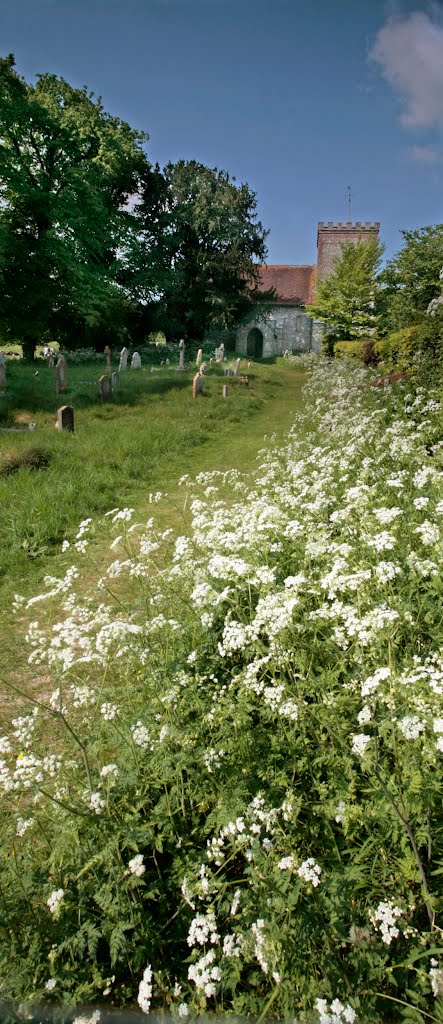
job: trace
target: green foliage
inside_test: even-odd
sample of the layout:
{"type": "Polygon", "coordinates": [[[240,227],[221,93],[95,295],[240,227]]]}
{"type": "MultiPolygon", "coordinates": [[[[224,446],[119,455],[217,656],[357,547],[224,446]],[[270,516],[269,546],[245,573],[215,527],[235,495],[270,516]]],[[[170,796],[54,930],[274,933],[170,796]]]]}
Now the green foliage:
{"type": "Polygon", "coordinates": [[[443,223],[414,230],[402,231],[404,244],[401,250],[387,263],[380,276],[380,295],[381,329],[385,332],[392,332],[421,322],[431,301],[440,293],[439,276],[443,263],[443,223]]]}
{"type": "Polygon", "coordinates": [[[165,184],[160,216],[162,230],[154,244],[150,244],[148,256],[155,285],[161,298],[158,309],[158,326],[170,340],[182,338],[201,341],[209,329],[226,328],[250,307],[258,277],[256,261],[263,262],[266,255],[265,237],[267,233],[256,219],[256,197],[246,184],[237,185],[227,173],[216,168],[211,169],[195,161],[180,160],[175,164],[168,164],[163,171],[165,184]]]}
{"type": "Polygon", "coordinates": [[[413,327],[409,327],[396,331],[392,332],[383,338],[376,341],[374,347],[382,369],[387,372],[404,370],[408,370],[420,361],[417,329],[413,327]]]}
{"type": "Polygon", "coordinates": [[[378,295],[377,290],[376,274],[384,248],[378,240],[372,238],[367,241],[359,240],[356,245],[348,243],[342,246],[342,254],[335,264],[333,271],[326,280],[317,284],[315,301],[306,307],[310,315],[323,321],[329,326],[328,334],[337,339],[348,339],[357,338],[375,329],[378,321],[376,305],[378,295]]]}
{"type": "Polygon", "coordinates": [[[149,165],[141,147],[145,136],[104,111],[101,102],[85,89],[76,89],[52,74],[39,75],[35,86],[28,85],[15,71],[13,56],[0,60],[0,105],[2,204],[0,215],[0,285],[2,293],[0,328],[3,338],[21,341],[25,356],[32,358],[37,343],[48,338],[69,343],[69,347],[93,345],[99,336],[103,345],[112,337],[122,337],[126,312],[124,292],[118,287],[119,265],[136,231],[136,218],[127,208],[127,199],[140,189],[142,180],[149,174],[149,165]]]}

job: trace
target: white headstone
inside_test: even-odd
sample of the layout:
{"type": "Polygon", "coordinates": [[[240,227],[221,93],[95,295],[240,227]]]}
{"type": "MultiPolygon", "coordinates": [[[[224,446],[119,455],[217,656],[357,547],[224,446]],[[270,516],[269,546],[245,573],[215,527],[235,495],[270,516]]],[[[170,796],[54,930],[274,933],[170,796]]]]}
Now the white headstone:
{"type": "Polygon", "coordinates": [[[226,398],[228,394],[228,387],[227,385],[223,385],[223,398],[226,398]]]}
{"type": "Polygon", "coordinates": [[[123,347],[120,354],[119,371],[121,372],[127,369],[128,351],[127,347],[123,347]]]}
{"type": "Polygon", "coordinates": [[[203,395],[203,378],[201,374],[197,373],[193,380],[193,397],[195,398],[199,395],[203,395]]]}
{"type": "Polygon", "coordinates": [[[198,349],[196,360],[196,366],[199,367],[200,367],[203,357],[202,349],[200,348],[198,349]]]}
{"type": "Polygon", "coordinates": [[[236,361],[234,372],[234,375],[237,376],[239,375],[241,360],[239,357],[236,361]]]}
{"type": "Polygon", "coordinates": [[[131,368],[134,369],[138,369],[142,366],[140,354],[138,352],[134,352],[132,356],[131,364],[131,368]]]}

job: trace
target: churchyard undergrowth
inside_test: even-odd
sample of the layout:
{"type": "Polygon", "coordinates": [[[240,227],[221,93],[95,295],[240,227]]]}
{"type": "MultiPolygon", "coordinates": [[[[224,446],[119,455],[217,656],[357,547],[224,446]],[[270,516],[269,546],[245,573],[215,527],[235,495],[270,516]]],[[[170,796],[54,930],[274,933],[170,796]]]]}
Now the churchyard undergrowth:
{"type": "Polygon", "coordinates": [[[184,475],[181,483],[193,520],[186,535],[155,525],[163,499],[159,492],[142,521],[129,506],[114,506],[102,520],[87,517],[64,547],[65,570],[30,599],[15,598],[16,618],[34,616],[27,635],[30,668],[44,665],[54,678],[51,698],[28,702],[1,740],[3,805],[0,997],[29,1008],[46,1002],[52,1006],[163,1007],[179,1018],[210,1011],[334,1024],[374,1021],[443,1021],[442,830],[443,681],[442,612],[443,447],[440,405],[434,393],[406,382],[382,389],[360,387],[368,371],[318,359],[305,389],[305,404],[284,444],[265,447],[258,472],[247,477],[236,470],[184,475]],[[80,583],[95,545],[104,536],[111,548],[107,566],[86,595],[80,583]]]}

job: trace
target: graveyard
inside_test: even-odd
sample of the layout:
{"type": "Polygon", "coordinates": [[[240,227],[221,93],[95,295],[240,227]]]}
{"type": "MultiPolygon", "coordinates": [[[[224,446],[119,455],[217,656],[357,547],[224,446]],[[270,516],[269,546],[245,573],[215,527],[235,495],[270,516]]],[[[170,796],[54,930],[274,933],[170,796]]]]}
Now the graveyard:
{"type": "Polygon", "coordinates": [[[121,504],[144,508],[150,494],[160,491],[173,494],[167,516],[168,524],[180,522],[181,515],[177,484],[182,474],[207,469],[252,468],[265,435],[287,429],[301,400],[300,391],[304,375],[285,366],[253,365],[248,388],[233,376],[226,385],[225,366],[209,367],[204,379],[204,394],[193,400],[194,363],[188,364],[182,375],[175,366],[144,366],[138,371],[124,370],[109,402],[101,400],[99,381],[107,367],[105,355],[102,362],[67,366],[67,390],[56,394],[56,369],[38,361],[38,368],[8,359],[6,389],[0,389],[0,489],[1,521],[0,598],[3,611],[0,632],[6,654],[5,672],[20,663],[20,681],[27,655],[23,648],[23,629],[14,629],[13,595],[17,591],[30,593],[38,588],[45,575],[59,572],[62,542],[76,533],[79,521],[121,504]],[[57,430],[57,408],[68,406],[74,409],[74,433],[57,430]],[[279,414],[275,415],[275,399],[279,400],[279,414]],[[230,387],[225,401],[222,389],[230,387]]]}

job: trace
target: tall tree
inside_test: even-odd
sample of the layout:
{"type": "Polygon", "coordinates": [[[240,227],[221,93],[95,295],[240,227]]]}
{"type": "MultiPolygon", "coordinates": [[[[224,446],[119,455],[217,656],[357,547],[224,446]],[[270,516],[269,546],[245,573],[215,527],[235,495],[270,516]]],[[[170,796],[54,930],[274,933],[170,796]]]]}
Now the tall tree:
{"type": "MultiPolygon", "coordinates": [[[[266,255],[265,241],[267,233],[256,219],[256,197],[246,184],[239,185],[224,171],[209,168],[197,162],[182,160],[175,164],[168,164],[163,172],[164,180],[162,199],[158,214],[160,228],[148,246],[152,287],[157,289],[160,297],[158,326],[169,336],[201,340],[209,328],[227,326],[240,316],[249,306],[258,282],[258,261],[263,262],[266,255]]],[[[147,207],[148,225],[152,225],[150,200],[147,207]]]]}
{"type": "Polygon", "coordinates": [[[360,240],[354,245],[350,242],[343,245],[341,255],[327,279],[318,284],[314,302],[306,307],[308,313],[330,325],[330,333],[338,338],[349,339],[361,337],[375,329],[378,320],[376,307],[377,293],[376,276],[384,247],[375,237],[366,241],[360,240]]]}
{"type": "Polygon", "coordinates": [[[402,231],[404,246],[387,264],[380,276],[382,311],[382,324],[385,331],[394,330],[414,325],[423,321],[430,302],[440,294],[439,274],[443,265],[443,223],[414,230],[402,231]]]}
{"type": "Polygon", "coordinates": [[[25,356],[32,359],[36,344],[47,336],[69,343],[71,347],[89,341],[101,331],[106,339],[124,326],[126,296],[118,280],[122,255],[137,231],[136,218],[127,202],[149,175],[149,164],[141,146],[147,137],[104,111],[102,103],[85,89],[75,89],[55,75],[39,75],[35,86],[27,84],[16,72],[13,55],[0,60],[0,331],[3,337],[21,341],[25,356]]]}

